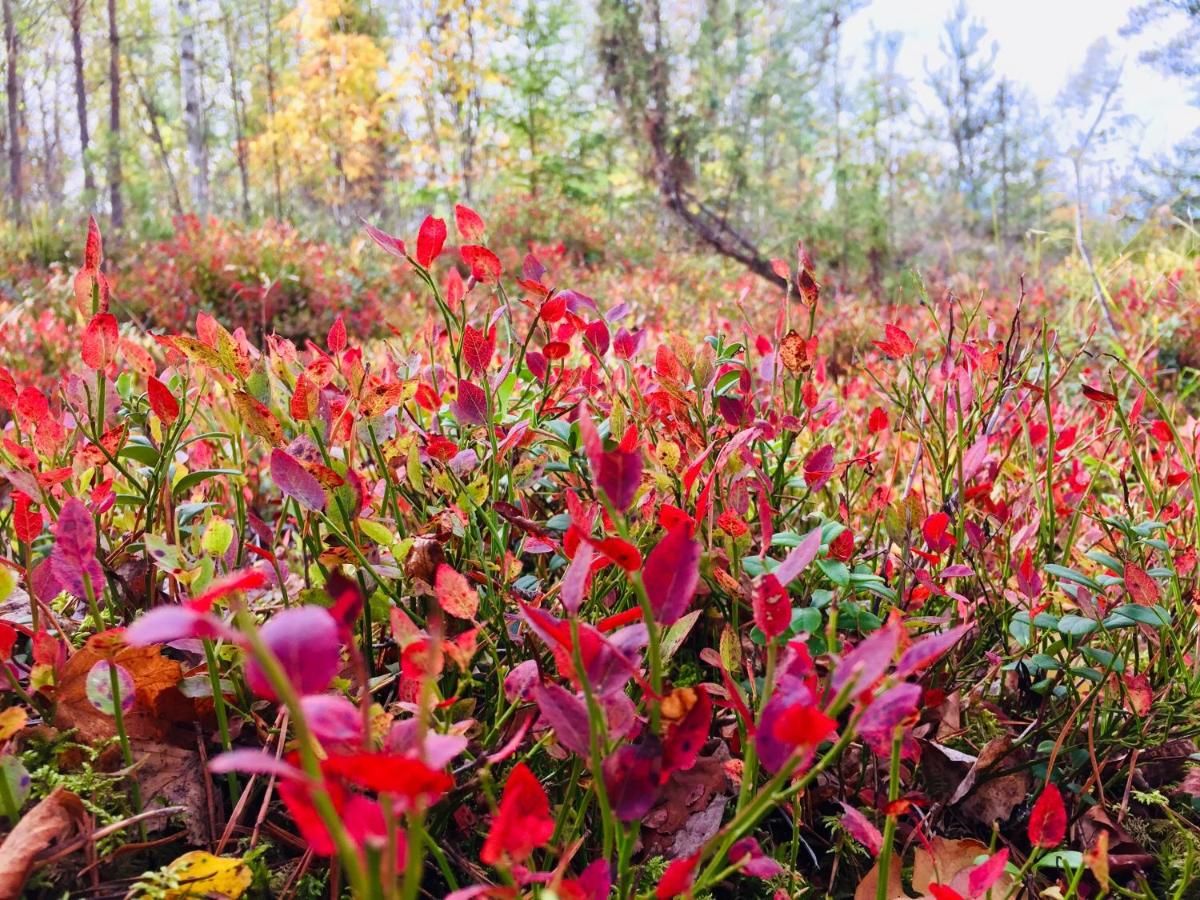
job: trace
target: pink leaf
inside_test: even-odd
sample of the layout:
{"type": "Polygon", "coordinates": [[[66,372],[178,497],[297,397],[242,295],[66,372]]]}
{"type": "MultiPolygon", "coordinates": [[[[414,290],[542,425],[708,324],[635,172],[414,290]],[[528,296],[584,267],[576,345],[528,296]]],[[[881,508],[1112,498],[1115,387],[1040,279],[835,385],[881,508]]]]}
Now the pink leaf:
{"type": "Polygon", "coordinates": [[[964,624],[941,633],[928,635],[918,640],[902,654],[896,667],[895,674],[897,678],[905,678],[932,665],[974,627],[970,624],[964,624]]]}
{"type": "Polygon", "coordinates": [[[590,542],[585,541],[580,543],[575,554],[564,575],[560,593],[560,598],[569,615],[577,614],[585,599],[590,575],[590,570],[593,557],[593,550],[590,542]]]}
{"type": "MultiPolygon", "coordinates": [[[[278,660],[293,688],[303,695],[324,692],[341,666],[338,624],[327,610],[321,607],[309,605],[282,610],[274,614],[260,630],[261,638],[278,660]]],[[[249,658],[246,667],[246,681],[254,693],[266,699],[275,700],[275,693],[257,660],[249,658]]]]}
{"type": "Polygon", "coordinates": [[[822,529],[818,527],[808,533],[801,541],[772,572],[782,588],[786,588],[791,581],[805,570],[810,563],[815,559],[821,547],[822,529]]]}
{"type": "Polygon", "coordinates": [[[845,803],[841,803],[844,813],[841,819],[841,824],[848,834],[866,848],[872,856],[878,856],[883,846],[883,838],[877,827],[871,822],[857,809],[845,803]]]}
{"type": "Polygon", "coordinates": [[[971,898],[980,897],[998,882],[1000,878],[1004,873],[1008,857],[1008,848],[1002,848],[987,860],[970,870],[968,877],[968,892],[971,898]]]}
{"type": "Polygon", "coordinates": [[[455,400],[451,405],[451,410],[461,423],[469,425],[483,425],[488,421],[487,404],[487,397],[484,389],[472,382],[460,379],[457,386],[457,395],[455,400]]]}

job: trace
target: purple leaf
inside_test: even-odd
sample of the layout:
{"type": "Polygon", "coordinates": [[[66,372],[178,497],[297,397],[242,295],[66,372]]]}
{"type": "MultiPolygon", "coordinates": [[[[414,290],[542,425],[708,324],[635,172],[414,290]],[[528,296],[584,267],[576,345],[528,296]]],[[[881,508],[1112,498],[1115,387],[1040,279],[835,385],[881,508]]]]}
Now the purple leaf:
{"type": "Polygon", "coordinates": [[[326,495],[319,481],[297,460],[284,450],[273,449],[270,458],[270,468],[272,479],[284,494],[295,499],[305,508],[311,510],[322,510],[326,504],[326,495]]]}
{"type": "Polygon", "coordinates": [[[804,571],[807,566],[813,562],[820,550],[822,539],[822,529],[818,527],[808,533],[801,541],[772,572],[781,586],[786,588],[788,584],[804,571]]]}
{"type": "Polygon", "coordinates": [[[925,636],[914,643],[902,654],[894,672],[897,678],[904,678],[933,664],[962,638],[974,626],[965,623],[942,633],[925,636]]]}
{"type": "Polygon", "coordinates": [[[767,880],[775,877],[784,872],[783,867],[773,858],[765,854],[758,842],[752,837],[746,837],[737,841],[730,847],[728,858],[731,863],[743,862],[742,871],[746,874],[760,879],[767,880]]]}
{"type": "Polygon", "coordinates": [[[487,407],[487,396],[483,388],[471,382],[460,379],[457,386],[456,398],[451,405],[451,410],[460,423],[466,425],[482,425],[486,423],[488,418],[487,407]]]}
{"type": "MultiPolygon", "coordinates": [[[[879,757],[890,756],[895,729],[917,712],[922,690],[919,685],[912,683],[903,683],[890,688],[872,701],[859,721],[858,734],[879,757]]],[[[904,756],[909,756],[909,748],[905,748],[904,756]]]]}
{"type": "Polygon", "coordinates": [[[95,524],[86,506],[79,499],[71,498],[64,503],[54,529],[55,545],[51,555],[51,571],[62,587],[80,599],[86,596],[85,575],[97,597],[102,593],[104,577],[102,568],[96,558],[96,537],[95,524]]]}
{"type": "Polygon", "coordinates": [[[831,688],[835,693],[853,682],[855,694],[871,690],[890,666],[900,640],[900,624],[890,621],[863,640],[836,665],[830,682],[831,688]]]}
{"type": "Polygon", "coordinates": [[[667,534],[650,553],[644,564],[643,581],[650,605],[659,624],[668,626],[675,623],[687,612],[698,586],[701,545],[691,537],[687,524],[680,524],[667,534]]]}
{"type": "Polygon", "coordinates": [[[590,751],[588,714],[584,702],[578,697],[556,684],[545,684],[534,689],[534,700],[541,712],[543,718],[554,730],[559,743],[569,750],[583,757],[587,757],[590,751]]]}
{"type": "MultiPolygon", "coordinates": [[[[340,648],[338,623],[325,608],[310,605],[284,610],[275,614],[261,629],[260,634],[267,646],[277,658],[292,686],[302,695],[321,693],[325,691],[340,667],[340,648]]],[[[246,673],[247,683],[255,694],[274,701],[275,694],[258,662],[252,658],[247,661],[246,673]]]]}
{"type": "Polygon", "coordinates": [[[625,823],[642,818],[648,812],[657,799],[662,769],[662,752],[657,740],[651,738],[637,744],[626,744],[605,759],[602,768],[605,787],[617,818],[625,823]]]}

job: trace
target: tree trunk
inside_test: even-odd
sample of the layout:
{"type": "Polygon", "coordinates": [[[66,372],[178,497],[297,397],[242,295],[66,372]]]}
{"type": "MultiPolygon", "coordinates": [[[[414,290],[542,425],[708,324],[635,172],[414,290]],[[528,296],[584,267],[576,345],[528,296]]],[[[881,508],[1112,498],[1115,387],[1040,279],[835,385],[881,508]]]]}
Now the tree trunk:
{"type": "Polygon", "coordinates": [[[273,56],[274,30],[272,0],[263,0],[263,12],[266,30],[265,41],[266,49],[265,53],[267,90],[267,107],[272,136],[271,145],[274,194],[274,217],[281,220],[283,213],[281,183],[281,170],[275,120],[276,108],[276,89],[273,56]]]}
{"type": "Polygon", "coordinates": [[[173,213],[180,218],[185,214],[176,177],[170,163],[170,158],[162,135],[157,123],[160,113],[152,97],[148,94],[131,66],[130,76],[146,114],[146,126],[154,145],[169,186],[173,213]]]}
{"type": "Polygon", "coordinates": [[[86,85],[84,75],[84,61],[82,39],[82,23],[86,0],[70,0],[68,16],[71,32],[71,41],[73,57],[73,71],[82,165],[84,176],[84,187],[88,205],[94,202],[96,184],[89,154],[90,142],[87,108],[86,85]]]}
{"type": "Polygon", "coordinates": [[[190,192],[193,211],[203,220],[208,214],[208,181],[204,150],[204,133],[195,47],[195,24],[191,0],[179,0],[178,7],[180,22],[180,62],[181,80],[184,99],[184,121],[186,134],[190,192]]]}
{"type": "Polygon", "coordinates": [[[6,54],[6,82],[9,171],[9,190],[12,215],[19,224],[24,218],[20,108],[20,83],[18,75],[19,43],[15,27],[12,0],[2,0],[6,54]]]}
{"type": "Polygon", "coordinates": [[[246,151],[244,102],[242,96],[237,65],[238,53],[234,31],[232,13],[223,3],[222,8],[224,30],[227,48],[230,86],[235,132],[235,150],[240,179],[241,199],[243,219],[248,222],[252,216],[249,195],[249,178],[246,151]]]}
{"type": "Polygon", "coordinates": [[[108,175],[110,192],[111,222],[114,231],[120,231],[124,225],[124,213],[122,193],[122,179],[120,146],[121,140],[120,125],[120,42],[117,21],[116,0],[108,0],[107,7],[109,31],[109,44],[110,58],[109,62],[110,102],[108,175]]]}

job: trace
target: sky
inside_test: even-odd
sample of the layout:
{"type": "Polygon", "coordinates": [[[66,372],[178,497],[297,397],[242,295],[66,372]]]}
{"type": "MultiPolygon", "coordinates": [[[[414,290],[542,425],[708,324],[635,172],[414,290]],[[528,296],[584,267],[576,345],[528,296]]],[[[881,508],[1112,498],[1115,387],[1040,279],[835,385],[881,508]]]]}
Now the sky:
{"type": "MultiPolygon", "coordinates": [[[[1139,51],[1163,35],[1163,29],[1138,38],[1122,38],[1118,33],[1134,3],[1129,0],[967,0],[969,10],[987,26],[989,37],[998,43],[996,71],[1030,87],[1044,112],[1049,110],[1069,75],[1082,64],[1089,46],[1100,37],[1108,37],[1116,59],[1126,59],[1123,90],[1126,110],[1139,118],[1137,155],[1146,156],[1165,151],[1200,126],[1200,109],[1189,104],[1189,93],[1182,81],[1170,79],[1137,59],[1139,51]]],[[[898,63],[901,73],[918,83],[925,79],[925,60],[935,69],[940,58],[939,45],[943,22],[958,0],[875,0],[847,22],[847,47],[864,46],[871,29],[900,32],[905,36],[898,63]]],[[[855,58],[865,62],[865,52],[859,51],[855,58]]]]}

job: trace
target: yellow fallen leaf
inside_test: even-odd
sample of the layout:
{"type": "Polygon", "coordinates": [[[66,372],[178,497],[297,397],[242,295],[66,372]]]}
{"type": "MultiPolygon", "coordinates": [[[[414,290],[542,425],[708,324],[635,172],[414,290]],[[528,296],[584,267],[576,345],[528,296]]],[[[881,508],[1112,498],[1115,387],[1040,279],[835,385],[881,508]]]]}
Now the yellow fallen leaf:
{"type": "Polygon", "coordinates": [[[12,706],[0,712],[0,741],[8,740],[25,726],[27,719],[27,712],[22,707],[12,706]]]}
{"type": "Polygon", "coordinates": [[[204,851],[192,851],[179,856],[162,871],[178,886],[167,891],[164,896],[166,900],[190,900],[211,895],[219,895],[236,900],[243,895],[250,885],[253,877],[250,868],[240,857],[219,857],[204,851]]]}

